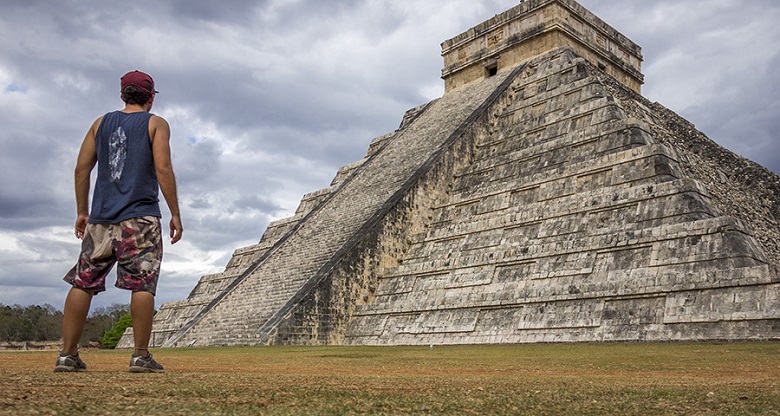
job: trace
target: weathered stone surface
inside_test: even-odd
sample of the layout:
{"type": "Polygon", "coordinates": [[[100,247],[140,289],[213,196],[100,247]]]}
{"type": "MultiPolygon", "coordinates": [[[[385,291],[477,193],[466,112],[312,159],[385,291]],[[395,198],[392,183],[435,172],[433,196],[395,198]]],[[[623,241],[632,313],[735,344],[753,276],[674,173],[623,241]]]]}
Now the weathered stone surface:
{"type": "Polygon", "coordinates": [[[496,16],[441,44],[445,68],[441,71],[446,93],[474,81],[483,79],[493,73],[513,68],[532,59],[564,46],[570,47],[604,71],[638,93],[644,80],[641,71],[642,56],[640,47],[573,0],[526,0],[509,10],[496,16]]]}
{"type": "MultiPolygon", "coordinates": [[[[779,337],[778,332],[762,332],[780,318],[780,288],[774,261],[743,221],[725,215],[703,183],[685,175],[691,168],[680,162],[680,151],[654,138],[651,104],[641,103],[648,112],[640,119],[629,115],[622,100],[639,100],[623,90],[619,95],[607,77],[567,49],[529,63],[537,69],[520,74],[507,93],[514,101],[497,114],[497,129],[477,143],[472,165],[457,174],[450,199],[434,209],[433,220],[426,236],[412,245],[398,267],[381,275],[376,300],[356,309],[345,340],[350,343],[389,344],[528,342],[619,340],[653,340],[779,337]],[[580,77],[551,85],[548,80],[564,78],[569,73],[580,77]]],[[[773,215],[764,215],[751,221],[774,221],[773,215]]]]}
{"type": "MultiPolygon", "coordinates": [[[[733,339],[780,339],[780,176],[719,147],[681,117],[636,93],[637,86],[603,69],[593,57],[565,44],[521,62],[511,69],[485,75],[448,90],[442,98],[408,111],[398,130],[373,140],[364,159],[340,169],[329,188],[306,195],[294,216],[271,224],[258,245],[237,250],[223,273],[203,277],[186,300],[164,304],[154,321],[154,346],[289,344],[424,344],[733,339]]],[[[442,46],[452,47],[485,38],[485,29],[522,22],[522,14],[559,7],[602,27],[571,0],[528,1],[442,46]]],[[[613,34],[624,46],[633,44],[613,34]]],[[[127,333],[122,342],[132,344],[127,333]]]]}

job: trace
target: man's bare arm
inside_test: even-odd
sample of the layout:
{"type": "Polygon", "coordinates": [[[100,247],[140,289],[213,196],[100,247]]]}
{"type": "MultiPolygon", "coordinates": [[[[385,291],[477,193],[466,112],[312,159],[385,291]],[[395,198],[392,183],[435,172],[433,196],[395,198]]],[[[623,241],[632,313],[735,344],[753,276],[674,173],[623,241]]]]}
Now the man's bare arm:
{"type": "Polygon", "coordinates": [[[163,118],[156,116],[152,116],[149,123],[149,130],[152,143],[152,148],[156,173],[159,185],[170,211],[172,215],[170,222],[170,231],[171,243],[174,244],[180,240],[182,235],[183,229],[180,214],[175,176],[172,165],[170,147],[170,129],[168,124],[163,118]]]}
{"type": "Polygon", "coordinates": [[[81,145],[77,160],[74,176],[75,190],[77,206],[77,217],[75,225],[75,234],[77,238],[82,238],[84,234],[89,217],[89,203],[90,177],[92,170],[97,162],[97,158],[95,137],[102,118],[100,116],[92,125],[88,131],[81,145]]]}

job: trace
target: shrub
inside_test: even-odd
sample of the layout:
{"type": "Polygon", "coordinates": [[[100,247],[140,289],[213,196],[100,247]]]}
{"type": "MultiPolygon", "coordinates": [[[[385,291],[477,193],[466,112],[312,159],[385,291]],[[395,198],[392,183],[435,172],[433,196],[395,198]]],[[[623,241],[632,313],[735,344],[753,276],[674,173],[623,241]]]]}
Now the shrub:
{"type": "Polygon", "coordinates": [[[132,317],[129,313],[122,316],[111,329],[107,330],[100,339],[100,343],[102,348],[112,349],[116,347],[117,344],[127,328],[132,326],[132,317]]]}

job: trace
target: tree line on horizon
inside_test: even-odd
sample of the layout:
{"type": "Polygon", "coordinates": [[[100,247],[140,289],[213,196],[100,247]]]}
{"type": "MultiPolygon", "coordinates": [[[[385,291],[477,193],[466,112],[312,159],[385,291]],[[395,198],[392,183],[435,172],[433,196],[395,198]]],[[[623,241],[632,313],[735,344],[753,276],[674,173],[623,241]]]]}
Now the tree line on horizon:
{"type": "MultiPolygon", "coordinates": [[[[63,312],[49,304],[24,306],[18,305],[8,305],[0,304],[0,342],[47,341],[56,341],[62,338],[62,324],[63,312]]],[[[84,331],[80,340],[80,345],[86,345],[90,343],[99,343],[104,334],[112,329],[125,315],[129,315],[129,304],[113,304],[107,307],[97,307],[92,310],[86,321],[84,331]]]]}

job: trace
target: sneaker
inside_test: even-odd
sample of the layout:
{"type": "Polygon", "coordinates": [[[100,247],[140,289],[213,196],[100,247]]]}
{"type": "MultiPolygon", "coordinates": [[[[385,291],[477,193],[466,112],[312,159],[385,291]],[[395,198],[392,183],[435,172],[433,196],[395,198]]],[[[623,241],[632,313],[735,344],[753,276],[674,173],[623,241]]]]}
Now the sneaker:
{"type": "Polygon", "coordinates": [[[78,356],[72,356],[66,353],[61,353],[59,357],[57,358],[54,371],[57,372],[81,372],[86,371],[87,367],[85,363],[78,356]]]}
{"type": "Polygon", "coordinates": [[[148,373],[150,372],[161,373],[165,372],[163,366],[156,362],[153,358],[151,353],[145,358],[138,354],[133,354],[131,358],[130,363],[129,371],[135,373],[148,373]]]}

